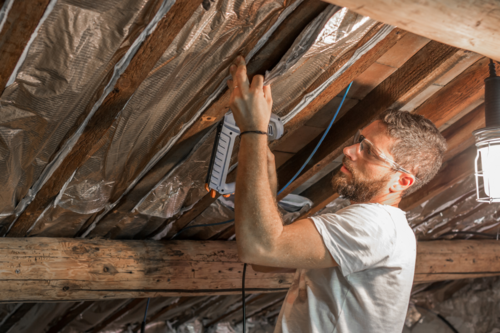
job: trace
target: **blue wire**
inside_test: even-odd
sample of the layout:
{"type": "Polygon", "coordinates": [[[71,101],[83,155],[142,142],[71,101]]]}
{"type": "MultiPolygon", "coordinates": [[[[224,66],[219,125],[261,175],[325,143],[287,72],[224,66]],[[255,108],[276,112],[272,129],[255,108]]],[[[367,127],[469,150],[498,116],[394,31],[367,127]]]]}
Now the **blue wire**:
{"type": "Polygon", "coordinates": [[[322,137],[308,158],[296,174],[290,180],[278,193],[278,195],[282,193],[300,174],[312,158],[325,138],[332,126],[343,104],[351,86],[353,82],[351,82],[348,86],[341,102],[336,112],[329,125],[325,131],[322,137]]]}
{"type": "MultiPolygon", "coordinates": [[[[324,140],[326,136],[330,130],[333,124],[341,109],[353,82],[351,82],[348,86],[340,104],[335,114],[317,145],[308,158],[296,174],[292,178],[278,193],[278,195],[282,193],[298,176],[303,170],[312,158],[324,140]]],[[[220,225],[230,223],[234,221],[233,219],[226,221],[217,223],[196,225],[186,227],[177,232],[172,238],[173,240],[177,236],[182,232],[191,228],[202,227],[206,227],[220,225]]]]}

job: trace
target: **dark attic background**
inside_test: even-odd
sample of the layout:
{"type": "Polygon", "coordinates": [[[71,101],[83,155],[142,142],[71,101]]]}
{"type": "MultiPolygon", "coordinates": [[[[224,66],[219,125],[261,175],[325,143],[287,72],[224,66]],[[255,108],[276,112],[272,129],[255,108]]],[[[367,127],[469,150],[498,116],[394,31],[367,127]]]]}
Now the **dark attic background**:
{"type": "MultiPolygon", "coordinates": [[[[277,199],[286,223],[317,214],[332,213],[349,204],[332,191],[329,181],[342,162],[342,150],[357,131],[388,109],[420,114],[432,120],[447,140],[449,148],[442,167],[435,179],[400,203],[420,244],[426,243],[437,252],[421,253],[404,332],[452,332],[446,320],[462,333],[500,333],[500,256],[500,250],[478,251],[479,255],[498,255],[479,268],[465,267],[461,261],[447,267],[458,271],[429,271],[439,258],[432,255],[440,251],[468,258],[452,249],[465,243],[495,247],[500,233],[500,205],[476,202],[474,130],[484,127],[484,80],[488,75],[488,58],[475,52],[450,46],[374,20],[342,7],[315,0],[98,0],[0,0],[0,234],[17,249],[3,245],[4,263],[0,265],[0,332],[21,333],[139,332],[149,296],[146,333],[167,332],[242,332],[241,265],[233,254],[227,254],[228,270],[208,257],[206,275],[179,259],[169,273],[166,264],[156,268],[147,260],[162,257],[155,244],[169,246],[171,257],[186,244],[234,244],[233,222],[208,227],[184,228],[233,220],[234,214],[233,197],[209,196],[204,186],[218,122],[228,110],[228,66],[239,53],[246,57],[249,75],[264,74],[273,91],[273,110],[285,123],[285,136],[269,144],[276,157],[280,185],[286,184],[304,163],[326,129],[350,82],[353,82],[338,117],[316,154],[299,176],[277,199]],[[129,248],[122,244],[145,244],[136,260],[127,261],[129,248]],[[128,280],[125,270],[138,266],[146,280],[128,280]],[[214,287],[201,291],[191,280],[194,276],[214,287]],[[157,286],[174,282],[183,287],[177,292],[157,286]],[[114,265],[100,267],[99,260],[107,260],[114,265]]],[[[245,298],[249,332],[272,332],[292,275],[255,274],[249,267],[250,289],[245,298]]],[[[232,162],[235,170],[238,157],[233,153],[232,162]]]]}

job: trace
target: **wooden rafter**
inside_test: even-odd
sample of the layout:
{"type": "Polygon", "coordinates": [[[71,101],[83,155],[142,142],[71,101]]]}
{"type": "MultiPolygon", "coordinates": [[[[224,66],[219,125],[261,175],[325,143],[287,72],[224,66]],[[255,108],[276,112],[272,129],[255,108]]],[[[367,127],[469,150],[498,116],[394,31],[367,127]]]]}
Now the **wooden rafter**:
{"type": "Polygon", "coordinates": [[[408,211],[416,207],[425,201],[435,196],[463,179],[474,172],[474,161],[476,154],[475,146],[472,146],[467,149],[453,158],[444,163],[441,169],[436,176],[431,181],[415,192],[404,198],[403,199],[400,204],[400,208],[406,211],[408,211]]]}
{"type": "MultiPolygon", "coordinates": [[[[431,41],[402,66],[372,91],[333,126],[311,161],[304,169],[301,174],[278,198],[279,200],[294,190],[341,155],[343,148],[351,144],[352,138],[357,130],[364,127],[374,120],[383,112],[395,104],[402,104],[418,94],[421,90],[428,86],[455,65],[463,56],[463,51],[435,42],[431,41]]],[[[307,159],[319,140],[320,136],[318,136],[278,169],[278,176],[279,184],[286,184],[299,169],[307,159]]]]}
{"type": "Polygon", "coordinates": [[[58,333],[62,331],[65,327],[82,314],[94,304],[94,302],[89,301],[85,301],[76,304],[69,309],[53,324],[46,330],[46,333],[58,333]]]}
{"type": "Polygon", "coordinates": [[[0,94],[2,93],[22,54],[45,11],[50,0],[36,0],[32,1],[14,1],[8,14],[7,19],[0,33],[0,94]]]}
{"type": "Polygon", "coordinates": [[[148,36],[133,58],[125,71],[118,80],[113,90],[105,99],[88,123],[73,149],[63,161],[59,167],[40,190],[33,201],[14,224],[7,236],[12,237],[23,237],[45,208],[57,195],[65,182],[69,179],[73,172],[86,161],[93,151],[97,149],[100,140],[112,125],[116,116],[121,110],[138,87],[147,76],[150,71],[194,12],[201,5],[201,0],[184,0],[176,2],[168,12],[159,22],[152,34],[148,36]]]}
{"type": "Polygon", "coordinates": [[[0,333],[6,333],[18,322],[37,304],[33,303],[23,303],[18,306],[8,317],[2,324],[0,327],[0,333]]]}
{"type": "Polygon", "coordinates": [[[366,0],[327,0],[332,3],[349,8],[356,12],[373,18],[382,22],[398,26],[408,31],[434,40],[478,53],[500,61],[500,56],[498,52],[500,45],[498,38],[500,31],[500,3],[495,0],[450,0],[428,1],[380,0],[376,1],[366,0]]]}

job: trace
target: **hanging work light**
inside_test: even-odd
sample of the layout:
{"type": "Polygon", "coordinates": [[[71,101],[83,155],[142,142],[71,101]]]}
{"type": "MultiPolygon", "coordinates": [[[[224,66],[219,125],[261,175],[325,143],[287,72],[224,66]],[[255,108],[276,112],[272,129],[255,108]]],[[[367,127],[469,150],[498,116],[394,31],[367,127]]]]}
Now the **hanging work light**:
{"type": "Polygon", "coordinates": [[[500,202],[500,77],[496,77],[495,64],[491,59],[489,66],[490,76],[485,79],[485,121],[486,127],[473,132],[476,141],[477,153],[475,161],[475,171],[476,181],[477,201],[490,203],[495,202],[500,202]]]}

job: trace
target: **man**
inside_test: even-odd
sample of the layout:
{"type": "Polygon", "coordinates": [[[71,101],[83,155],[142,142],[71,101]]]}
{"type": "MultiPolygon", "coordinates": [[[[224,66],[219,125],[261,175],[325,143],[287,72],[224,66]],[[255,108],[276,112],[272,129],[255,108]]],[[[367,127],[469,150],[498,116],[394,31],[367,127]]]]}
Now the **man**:
{"type": "Polygon", "coordinates": [[[344,148],[344,158],[340,173],[333,178],[332,184],[339,194],[351,200],[351,205],[334,214],[327,214],[297,221],[284,227],[276,203],[276,174],[273,155],[269,151],[266,132],[271,113],[272,101],[270,86],[263,86],[263,76],[255,76],[249,84],[243,57],[238,57],[230,68],[233,79],[229,81],[231,110],[241,131],[241,137],[235,197],[236,235],[239,255],[242,261],[254,265],[280,268],[297,269],[294,281],[287,295],[276,325],[275,332],[283,333],[332,332],[402,332],[413,280],[416,255],[416,240],[403,211],[397,207],[402,198],[427,182],[438,172],[446,146],[445,140],[433,124],[423,117],[405,112],[389,111],[380,119],[360,130],[352,145],[344,148]]]}

